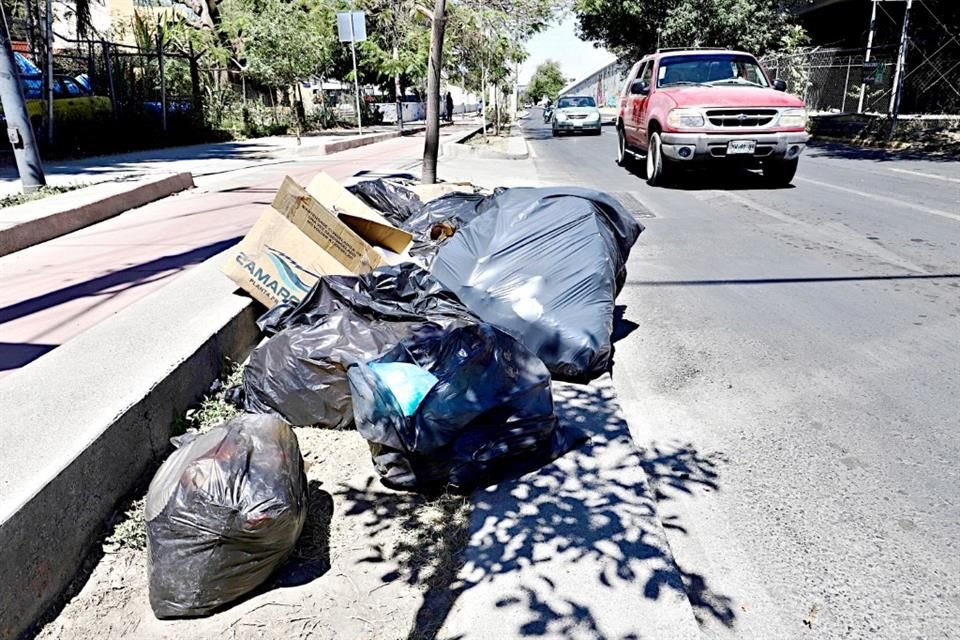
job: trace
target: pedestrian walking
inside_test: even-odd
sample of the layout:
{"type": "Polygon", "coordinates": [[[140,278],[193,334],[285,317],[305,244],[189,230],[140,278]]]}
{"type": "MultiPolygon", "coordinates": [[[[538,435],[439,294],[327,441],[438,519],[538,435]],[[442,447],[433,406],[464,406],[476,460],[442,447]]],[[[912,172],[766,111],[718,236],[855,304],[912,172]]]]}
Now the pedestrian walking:
{"type": "Polygon", "coordinates": [[[445,97],[445,103],[446,117],[447,121],[452,122],[453,120],[453,112],[454,104],[452,96],[448,90],[445,97]]]}

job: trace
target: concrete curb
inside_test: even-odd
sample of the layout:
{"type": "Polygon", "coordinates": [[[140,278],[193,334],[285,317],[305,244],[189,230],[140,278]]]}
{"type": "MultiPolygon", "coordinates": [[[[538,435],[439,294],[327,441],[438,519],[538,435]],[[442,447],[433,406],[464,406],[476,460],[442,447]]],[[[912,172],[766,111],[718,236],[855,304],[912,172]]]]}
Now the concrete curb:
{"type": "Polygon", "coordinates": [[[523,136],[510,136],[508,144],[509,150],[505,152],[496,150],[469,146],[464,141],[483,131],[483,124],[470,130],[441,146],[441,155],[448,158],[461,157],[471,157],[483,159],[518,160],[523,160],[529,158],[529,146],[523,136]]]}
{"type": "Polygon", "coordinates": [[[124,182],[111,182],[98,184],[75,191],[53,196],[0,211],[0,257],[75,231],[194,186],[193,178],[190,173],[179,173],[158,179],[149,179],[132,184],[124,182]]]}
{"type": "MultiPolygon", "coordinates": [[[[297,153],[314,153],[318,151],[323,155],[328,155],[381,142],[400,137],[414,135],[424,132],[426,127],[422,125],[406,126],[402,132],[394,131],[352,137],[327,143],[321,146],[305,146],[298,148],[297,153]]],[[[440,122],[440,128],[449,127],[453,123],[440,122]]]]}
{"type": "Polygon", "coordinates": [[[177,417],[219,376],[224,358],[243,359],[259,338],[255,323],[256,305],[248,298],[233,294],[236,286],[219,273],[221,254],[38,360],[0,381],[0,404],[4,412],[0,443],[5,459],[0,468],[0,598],[0,638],[14,638],[26,631],[61,595],[74,578],[116,507],[168,453],[177,417]]]}

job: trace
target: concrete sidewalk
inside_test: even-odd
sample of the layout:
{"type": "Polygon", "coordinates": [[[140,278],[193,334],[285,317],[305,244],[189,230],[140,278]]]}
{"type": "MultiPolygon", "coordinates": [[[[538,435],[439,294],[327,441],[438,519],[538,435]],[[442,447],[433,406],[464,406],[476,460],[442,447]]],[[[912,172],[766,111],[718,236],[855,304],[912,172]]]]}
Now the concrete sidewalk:
{"type": "MultiPolygon", "coordinates": [[[[0,269],[7,285],[0,292],[0,378],[38,358],[217,253],[238,242],[272,199],[284,176],[289,175],[304,183],[322,169],[340,181],[400,172],[418,173],[423,147],[423,137],[394,138],[384,142],[327,156],[291,155],[243,168],[198,178],[196,189],[150,204],[58,238],[0,257],[0,269]]],[[[444,130],[443,140],[456,133],[456,127],[444,130]]]]}
{"type": "MultiPolygon", "coordinates": [[[[288,162],[292,159],[326,155],[389,139],[398,133],[395,127],[383,125],[364,129],[363,137],[348,131],[340,131],[334,134],[306,134],[298,141],[295,136],[276,136],[236,141],[154,149],[65,161],[54,161],[44,165],[48,185],[56,186],[86,185],[115,180],[129,180],[142,176],[187,172],[199,178],[268,165],[288,162]]],[[[20,182],[15,166],[2,166],[0,170],[0,197],[21,193],[20,182]]],[[[404,136],[423,132],[424,122],[412,122],[404,124],[404,136]]],[[[454,121],[453,127],[473,122],[475,118],[463,118],[454,121]]]]}

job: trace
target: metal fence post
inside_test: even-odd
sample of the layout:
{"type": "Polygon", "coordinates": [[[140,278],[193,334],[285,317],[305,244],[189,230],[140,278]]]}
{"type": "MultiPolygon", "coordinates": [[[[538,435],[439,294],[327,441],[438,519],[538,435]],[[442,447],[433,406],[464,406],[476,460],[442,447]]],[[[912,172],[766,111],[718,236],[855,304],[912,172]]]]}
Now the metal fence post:
{"type": "Polygon", "coordinates": [[[848,56],[848,62],[843,92],[842,101],[841,112],[846,112],[845,108],[846,102],[852,63],[852,56],[848,56]]]}
{"type": "Polygon", "coordinates": [[[111,63],[111,59],[109,46],[106,41],[102,41],[102,47],[106,72],[111,103],[112,117],[115,123],[117,119],[117,98],[115,90],[113,71],[113,66],[111,63]]]}
{"type": "Polygon", "coordinates": [[[161,116],[162,132],[167,133],[167,114],[166,91],[164,68],[162,37],[161,30],[158,24],[157,41],[157,48],[161,96],[161,116]]]}

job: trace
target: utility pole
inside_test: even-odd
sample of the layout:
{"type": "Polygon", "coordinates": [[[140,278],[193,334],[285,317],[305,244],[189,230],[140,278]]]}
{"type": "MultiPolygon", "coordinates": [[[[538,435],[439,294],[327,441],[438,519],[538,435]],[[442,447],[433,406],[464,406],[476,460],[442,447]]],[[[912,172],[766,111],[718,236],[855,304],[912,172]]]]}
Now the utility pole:
{"type": "Polygon", "coordinates": [[[422,180],[424,184],[436,184],[439,149],[439,97],[443,42],[446,23],[445,10],[446,0],[435,0],[432,21],[431,46],[428,70],[427,104],[425,142],[423,159],[422,180]]]}
{"type": "Polygon", "coordinates": [[[894,78],[893,93],[890,104],[891,126],[891,136],[895,130],[900,108],[902,92],[903,76],[903,72],[906,61],[909,41],[908,35],[909,19],[913,0],[907,0],[904,16],[899,49],[897,64],[894,78]]]}
{"type": "Polygon", "coordinates": [[[33,128],[28,117],[17,65],[8,32],[5,13],[0,18],[0,100],[7,123],[7,135],[12,146],[24,194],[31,194],[46,184],[44,174],[37,147],[33,128]]]}
{"type": "MultiPolygon", "coordinates": [[[[864,68],[870,60],[872,52],[872,45],[875,32],[877,8],[877,0],[872,0],[872,7],[866,52],[864,62],[864,68]]],[[[863,113],[866,88],[866,83],[861,84],[858,108],[858,113],[863,113]]]]}

